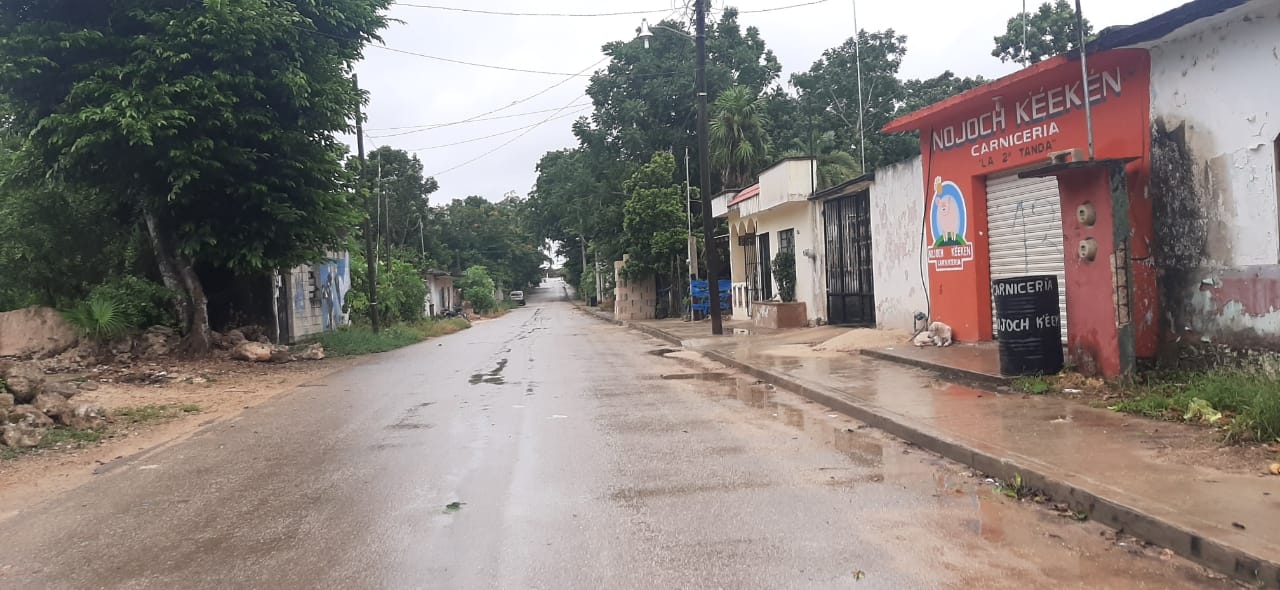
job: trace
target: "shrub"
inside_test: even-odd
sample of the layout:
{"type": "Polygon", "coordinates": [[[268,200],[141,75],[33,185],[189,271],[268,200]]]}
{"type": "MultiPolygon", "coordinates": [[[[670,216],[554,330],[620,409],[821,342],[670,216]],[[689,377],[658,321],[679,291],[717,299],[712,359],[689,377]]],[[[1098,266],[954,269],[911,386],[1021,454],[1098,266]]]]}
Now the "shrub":
{"type": "MultiPolygon", "coordinates": [[[[397,321],[414,322],[423,318],[427,287],[417,269],[410,263],[397,256],[391,260],[390,271],[384,262],[380,261],[377,270],[377,283],[380,320],[389,324],[397,321]]],[[[351,251],[352,286],[346,297],[346,304],[353,318],[366,319],[370,316],[364,256],[360,251],[351,251]]]]}
{"type": "Polygon", "coordinates": [[[473,310],[477,313],[490,313],[496,311],[498,307],[494,296],[495,285],[487,270],[484,266],[472,266],[466,270],[461,285],[464,299],[471,303],[473,310]]]}
{"type": "Polygon", "coordinates": [[[162,285],[139,277],[125,276],[105,282],[91,290],[88,300],[103,299],[117,302],[123,321],[129,329],[138,329],[156,325],[176,327],[180,324],[175,303],[177,294],[162,285]]]}
{"type": "Polygon", "coordinates": [[[89,298],[64,313],[66,320],[89,338],[100,343],[109,341],[128,332],[136,326],[129,325],[126,321],[123,305],[118,301],[103,295],[97,295],[89,298]]]}
{"type": "Polygon", "coordinates": [[[774,278],[778,285],[780,298],[785,302],[794,302],[796,293],[796,277],[795,254],[789,251],[782,251],[777,254],[772,262],[772,269],[774,278]]]}

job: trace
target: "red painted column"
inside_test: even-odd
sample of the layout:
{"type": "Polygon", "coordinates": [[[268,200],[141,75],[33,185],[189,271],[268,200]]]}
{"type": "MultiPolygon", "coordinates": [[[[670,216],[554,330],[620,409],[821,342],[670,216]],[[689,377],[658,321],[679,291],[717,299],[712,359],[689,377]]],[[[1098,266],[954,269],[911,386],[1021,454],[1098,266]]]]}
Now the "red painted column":
{"type": "Polygon", "coordinates": [[[1115,248],[1112,203],[1109,170],[1105,167],[1091,167],[1063,173],[1058,178],[1063,217],[1068,336],[1068,362],[1084,374],[1116,376],[1122,371],[1115,298],[1116,286],[1111,261],[1115,248]],[[1090,244],[1091,258],[1081,248],[1090,244]],[[1083,209],[1085,213],[1083,221],[1078,213],[1083,209]]]}

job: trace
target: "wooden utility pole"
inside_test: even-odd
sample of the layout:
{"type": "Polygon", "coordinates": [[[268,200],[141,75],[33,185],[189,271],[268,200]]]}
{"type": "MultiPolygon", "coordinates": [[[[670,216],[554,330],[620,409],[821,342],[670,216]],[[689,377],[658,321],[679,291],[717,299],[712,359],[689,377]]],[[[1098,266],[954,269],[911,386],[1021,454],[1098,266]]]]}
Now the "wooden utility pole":
{"type": "MultiPolygon", "coordinates": [[[[370,317],[372,328],[375,333],[380,332],[380,323],[377,299],[377,272],[376,268],[377,258],[374,233],[375,229],[372,214],[367,210],[367,219],[365,225],[365,237],[367,277],[370,317]]],[[[357,150],[359,166],[359,171],[357,179],[357,193],[362,195],[365,188],[365,157],[363,129],[362,98],[357,76],[353,75],[353,81],[359,100],[357,105],[356,118],[357,150]]]]}
{"type": "Polygon", "coordinates": [[[719,291],[719,260],[714,233],[715,224],[711,208],[709,148],[708,131],[708,100],[706,78],[707,51],[706,46],[706,16],[709,0],[694,0],[696,15],[695,41],[697,56],[695,75],[696,79],[697,105],[698,114],[697,137],[699,149],[701,211],[704,239],[704,252],[707,270],[709,312],[711,317],[712,331],[714,335],[723,335],[722,313],[720,305],[721,295],[719,291]]]}

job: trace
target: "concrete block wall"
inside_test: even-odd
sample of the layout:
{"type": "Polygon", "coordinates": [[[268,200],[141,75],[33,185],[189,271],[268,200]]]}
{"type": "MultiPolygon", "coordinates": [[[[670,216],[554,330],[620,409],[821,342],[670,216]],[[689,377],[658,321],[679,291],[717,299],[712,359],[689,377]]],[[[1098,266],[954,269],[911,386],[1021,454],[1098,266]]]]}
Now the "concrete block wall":
{"type": "Polygon", "coordinates": [[[636,281],[629,281],[622,276],[622,270],[630,256],[624,256],[624,260],[615,262],[615,295],[614,312],[616,320],[641,320],[654,319],[656,315],[657,299],[655,282],[652,277],[636,281]]]}

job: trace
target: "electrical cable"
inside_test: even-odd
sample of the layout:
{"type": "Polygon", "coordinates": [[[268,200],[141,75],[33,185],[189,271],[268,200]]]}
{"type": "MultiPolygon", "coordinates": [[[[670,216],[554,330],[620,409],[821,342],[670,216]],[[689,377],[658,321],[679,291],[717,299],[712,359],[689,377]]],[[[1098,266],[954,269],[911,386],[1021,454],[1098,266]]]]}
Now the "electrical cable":
{"type": "MultiPolygon", "coordinates": [[[[541,110],[491,117],[474,119],[460,122],[458,121],[443,123],[424,124],[367,129],[366,131],[380,132],[384,131],[416,130],[423,131],[446,127],[453,126],[466,122],[478,122],[508,119],[539,114],[543,114],[556,111],[556,108],[550,108],[541,110]]],[[[367,132],[365,136],[373,139],[403,135],[398,133],[373,135],[367,132]]],[[[412,131],[408,133],[417,132],[412,131]]]]}
{"type": "MultiPolygon", "coordinates": [[[[530,17],[563,17],[576,18],[628,16],[635,16],[668,12],[668,9],[643,10],[600,13],[548,13],[497,11],[413,3],[396,2],[395,5],[407,7],[476,14],[493,16],[530,17]]],[[[810,0],[812,1],[797,4],[752,10],[740,10],[739,14],[752,14],[772,12],[810,6],[824,3],[831,0],[810,0]]]]}
{"type": "Polygon", "coordinates": [[[574,99],[556,111],[557,112],[537,123],[526,128],[516,136],[489,150],[477,156],[431,175],[433,178],[437,178],[444,174],[448,173],[468,165],[484,158],[500,150],[526,135],[533,130],[550,121],[556,118],[559,113],[571,107],[580,97],[575,97],[574,99]]]}
{"type": "MultiPolygon", "coordinates": [[[[579,114],[588,108],[590,105],[584,105],[579,108],[575,109],[564,115],[553,116],[553,118],[531,125],[516,128],[480,137],[444,144],[403,150],[409,152],[427,151],[466,144],[502,136],[528,129],[538,126],[549,121],[562,119],[579,114]]],[[[564,109],[556,109],[557,114],[564,109]]]]}

